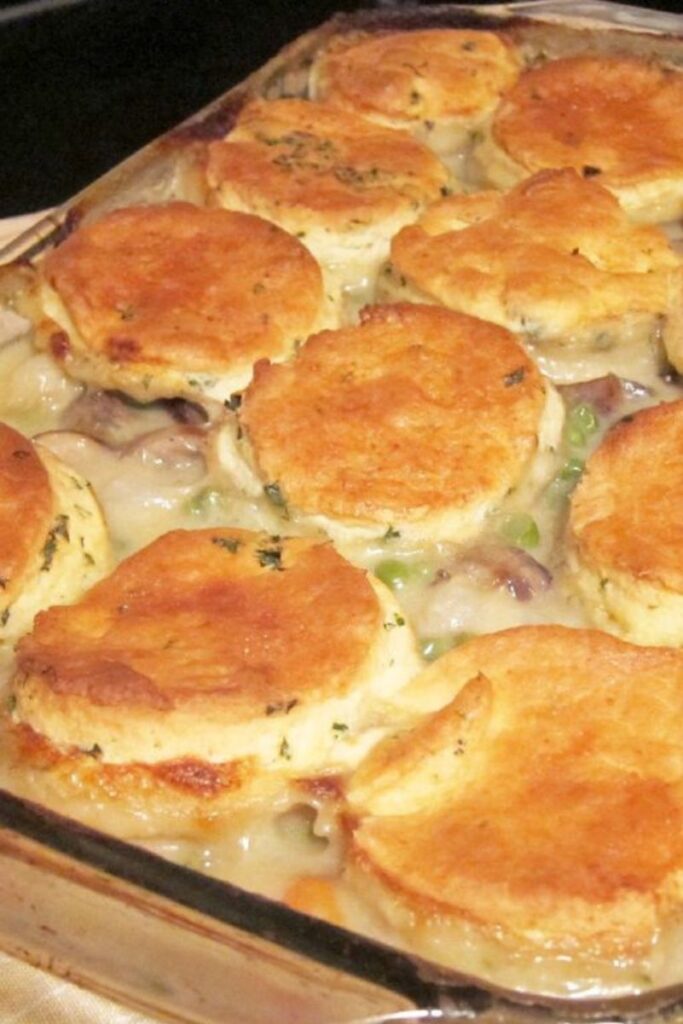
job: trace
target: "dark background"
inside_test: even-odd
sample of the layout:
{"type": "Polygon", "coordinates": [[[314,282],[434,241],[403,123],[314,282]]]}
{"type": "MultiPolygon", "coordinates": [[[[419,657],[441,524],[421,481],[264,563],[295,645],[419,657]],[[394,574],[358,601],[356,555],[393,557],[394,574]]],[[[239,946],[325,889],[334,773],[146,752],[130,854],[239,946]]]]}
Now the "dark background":
{"type": "Polygon", "coordinates": [[[0,217],[22,213],[59,203],[128,154],[207,103],[265,61],[294,36],[324,20],[337,9],[352,9],[362,4],[346,0],[313,0],[309,3],[232,0],[77,0],[0,4],[0,103],[2,107],[0,145],[0,217]]]}
{"type": "MultiPolygon", "coordinates": [[[[263,62],[289,40],[338,11],[373,5],[371,0],[313,0],[299,3],[288,0],[46,0],[0,2],[0,101],[2,105],[0,147],[0,217],[32,211],[60,202],[131,152],[220,94],[263,62]]],[[[674,2],[652,0],[644,6],[677,8],[674,2]]]]}

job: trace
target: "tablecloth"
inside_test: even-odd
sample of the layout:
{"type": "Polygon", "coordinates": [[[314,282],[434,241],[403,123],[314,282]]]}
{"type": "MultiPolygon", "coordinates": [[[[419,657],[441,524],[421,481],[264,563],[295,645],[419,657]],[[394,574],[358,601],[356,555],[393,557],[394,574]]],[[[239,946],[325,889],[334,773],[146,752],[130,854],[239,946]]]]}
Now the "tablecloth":
{"type": "Polygon", "coordinates": [[[0,1024],[159,1024],[150,1018],[120,1006],[70,983],[4,954],[0,952],[0,1024]]]}

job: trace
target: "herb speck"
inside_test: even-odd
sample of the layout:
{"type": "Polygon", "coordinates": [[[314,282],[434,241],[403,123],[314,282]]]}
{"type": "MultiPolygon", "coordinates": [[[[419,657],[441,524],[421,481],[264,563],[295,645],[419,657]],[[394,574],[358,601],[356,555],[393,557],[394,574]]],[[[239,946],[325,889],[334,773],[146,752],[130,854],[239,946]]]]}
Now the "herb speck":
{"type": "Polygon", "coordinates": [[[41,553],[42,557],[42,562],[40,571],[49,571],[51,567],[58,545],[60,539],[69,540],[69,516],[62,514],[57,517],[53,526],[49,532],[41,553]]]}
{"type": "Polygon", "coordinates": [[[282,492],[280,485],[276,482],[265,484],[263,488],[265,495],[272,504],[286,513],[287,509],[287,504],[282,492]]]}
{"type": "Polygon", "coordinates": [[[514,386],[522,382],[525,378],[526,372],[524,367],[519,367],[504,377],[504,386],[509,387],[514,386]]]}
{"type": "Polygon", "coordinates": [[[288,714],[298,703],[298,699],[294,698],[287,701],[281,701],[275,702],[266,706],[265,713],[268,717],[278,714],[288,714]]]}
{"type": "Polygon", "coordinates": [[[256,556],[259,563],[262,567],[277,571],[284,571],[284,567],[282,564],[282,547],[275,547],[261,548],[256,550],[256,556]]]}
{"type": "Polygon", "coordinates": [[[243,543],[236,538],[215,536],[211,538],[211,543],[226,550],[232,554],[236,553],[243,543]]]}
{"type": "Polygon", "coordinates": [[[279,756],[287,760],[291,760],[292,756],[290,746],[286,737],[283,737],[279,749],[279,756]]]}

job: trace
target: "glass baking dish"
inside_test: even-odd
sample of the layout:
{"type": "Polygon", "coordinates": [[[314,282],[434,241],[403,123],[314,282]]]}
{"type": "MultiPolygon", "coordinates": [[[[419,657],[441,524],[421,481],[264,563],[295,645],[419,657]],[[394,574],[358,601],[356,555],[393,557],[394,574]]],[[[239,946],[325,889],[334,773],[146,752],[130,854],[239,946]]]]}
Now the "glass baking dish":
{"type": "MultiPolygon", "coordinates": [[[[0,949],[168,1020],[213,1024],[229,1021],[233,1024],[336,1024],[385,1019],[416,1019],[408,1012],[421,1009],[421,1019],[523,1022],[535,1020],[683,1020],[683,985],[651,990],[647,994],[616,999],[544,997],[498,988],[303,914],[97,832],[0,789],[0,949]]],[[[249,95],[304,95],[310,57],[330,36],[359,28],[446,26],[486,28],[504,26],[520,44],[542,48],[555,57],[591,49],[656,55],[683,66],[683,17],[591,0],[581,3],[535,0],[483,8],[467,5],[382,7],[339,16],[297,40],[240,85],[118,166],[0,251],[0,300],[10,306],[25,264],[56,244],[80,222],[135,200],[162,201],[176,197],[191,142],[224,134],[249,95]]]]}

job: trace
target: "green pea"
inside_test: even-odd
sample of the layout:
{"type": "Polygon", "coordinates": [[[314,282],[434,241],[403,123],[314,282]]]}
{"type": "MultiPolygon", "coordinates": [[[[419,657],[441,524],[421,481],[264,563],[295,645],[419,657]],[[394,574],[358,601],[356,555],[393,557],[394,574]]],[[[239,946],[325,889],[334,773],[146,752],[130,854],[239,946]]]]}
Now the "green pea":
{"type": "Polygon", "coordinates": [[[558,476],[561,481],[568,482],[575,486],[578,482],[585,468],[585,463],[582,459],[570,458],[564,465],[558,476]]]}
{"type": "Polygon", "coordinates": [[[411,582],[419,578],[423,574],[420,566],[397,559],[384,559],[374,567],[374,575],[393,590],[401,590],[411,582]]]}
{"type": "Polygon", "coordinates": [[[546,490],[546,499],[552,504],[564,501],[576,486],[585,468],[585,464],[582,460],[575,458],[569,458],[560,471],[549,484],[546,490]]]}
{"type": "Polygon", "coordinates": [[[475,635],[467,632],[459,632],[461,633],[447,634],[439,636],[427,637],[423,637],[420,642],[420,652],[423,659],[429,662],[436,660],[453,648],[461,645],[471,639],[475,635]]]}
{"type": "Polygon", "coordinates": [[[186,510],[189,514],[197,516],[207,515],[210,511],[221,509],[224,497],[223,492],[215,488],[209,487],[205,487],[196,493],[186,504],[186,510]]]}
{"type": "Polygon", "coordinates": [[[499,529],[500,536],[509,543],[515,546],[530,549],[537,547],[540,541],[540,533],[536,522],[530,515],[523,513],[517,513],[504,516],[499,529]]]}
{"type": "Polygon", "coordinates": [[[567,445],[571,448],[584,448],[589,440],[599,429],[600,424],[597,414],[591,405],[587,403],[580,403],[573,407],[568,413],[564,429],[564,438],[567,445]]]}

